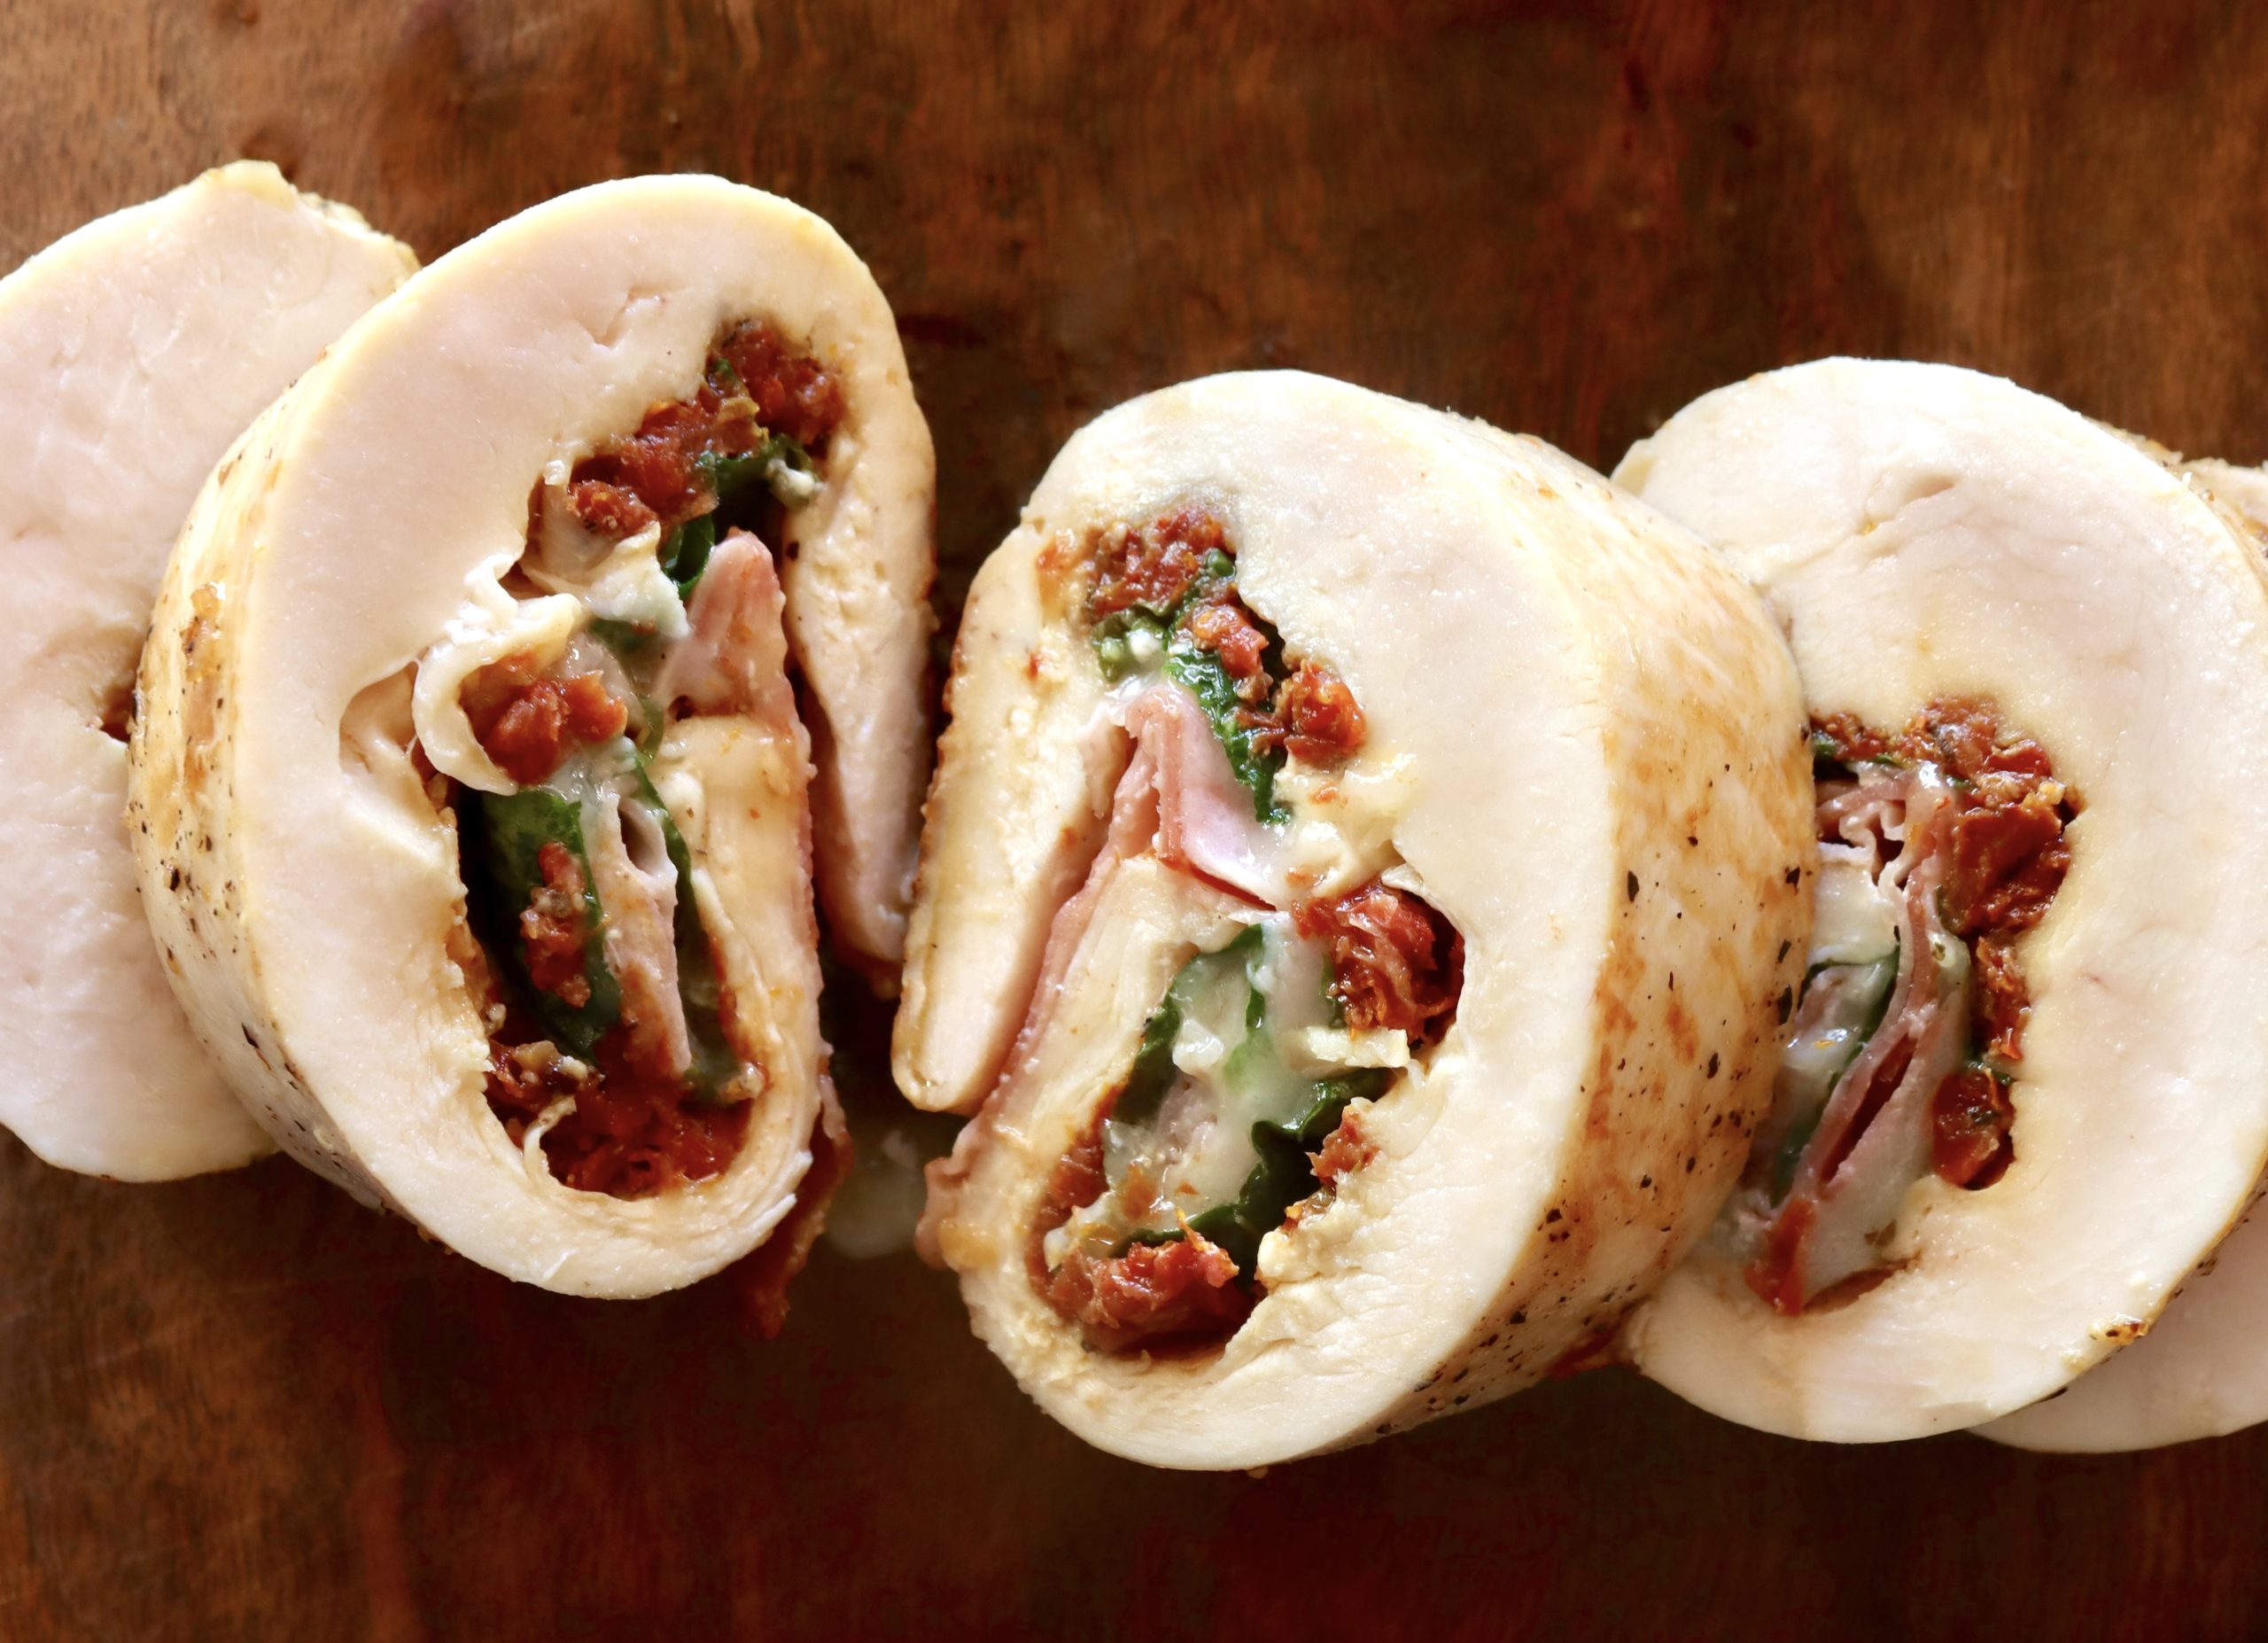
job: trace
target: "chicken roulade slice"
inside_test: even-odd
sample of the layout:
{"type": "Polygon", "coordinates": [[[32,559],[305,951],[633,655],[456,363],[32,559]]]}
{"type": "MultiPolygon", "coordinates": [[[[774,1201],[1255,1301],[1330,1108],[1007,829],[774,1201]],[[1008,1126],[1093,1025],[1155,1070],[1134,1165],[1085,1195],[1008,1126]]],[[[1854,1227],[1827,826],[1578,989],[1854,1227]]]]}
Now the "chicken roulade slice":
{"type": "Polygon", "coordinates": [[[1818,754],[1817,926],[1767,1120],[1739,1187],[1710,1236],[1631,1322],[1626,1343],[1642,1370],[1718,1414],[1784,1434],[1848,1442],[1900,1438],[1984,1422],[2052,1397],[2144,1331],[2243,1211],[2268,1151],[2268,877],[2245,865],[2268,823],[2268,595],[2256,550],[2236,521],[2149,448],[2008,382],[1947,366],[1832,360],[1768,374],[1697,400],[1628,455],[1617,477],[1711,542],[1759,584],[1790,635],[1804,681],[1818,754]]]}
{"type": "Polygon", "coordinates": [[[1542,444],[1315,377],[1273,373],[1213,378],[1134,401],[1075,437],[975,581],[960,637],[927,827],[896,1046],[901,1085],[923,1105],[983,1108],[934,1175],[924,1245],[958,1273],[977,1331],[1044,1408],[1092,1444],[1160,1466],[1247,1468],[1363,1440],[1510,1391],[1585,1353],[1708,1221],[1767,1102],[1778,997],[1801,977],[1808,791],[1800,712],[1790,659],[1753,596],[1687,534],[1542,444]]]}
{"type": "Polygon", "coordinates": [[[0,280],[0,444],[10,481],[0,494],[0,554],[11,590],[0,605],[0,772],[10,798],[0,809],[0,873],[8,882],[11,963],[0,971],[0,1006],[11,1026],[0,1044],[0,1120],[50,1164],[120,1179],[158,1180],[242,1164],[270,1147],[198,1046],[170,993],[141,909],[124,828],[127,735],[136,663],[168,551],[207,472],[246,424],[335,338],[415,267],[408,248],[372,230],[352,211],[293,191],[271,165],[242,162],[80,229],[0,280]]]}
{"type": "MultiPolygon", "coordinates": [[[[2069,1387],[2062,1394],[1979,1429],[1983,1437],[2041,1451],[2102,1452],[2149,1447],[2230,1433],[2268,1418],[2268,1220],[2260,1216],[2256,1206],[2186,1283],[2147,1335],[2069,1387]]],[[[2242,514],[2256,534],[2268,539],[2268,473],[2203,459],[2184,469],[2216,499],[2242,514]]]]}
{"type": "Polygon", "coordinates": [[[192,1021],[282,1145],[313,1167],[508,1276],[576,1294],[641,1296],[698,1280],[773,1237],[781,1275],[797,1264],[844,1154],[819,1032],[812,861],[838,939],[877,960],[897,942],[920,783],[932,456],[887,304],[864,266],[825,222],[783,200],[707,177],[604,183],[528,210],[436,262],[355,327],[240,441],[199,500],[168,573],[143,665],[131,816],[145,898],[192,1021]]]}

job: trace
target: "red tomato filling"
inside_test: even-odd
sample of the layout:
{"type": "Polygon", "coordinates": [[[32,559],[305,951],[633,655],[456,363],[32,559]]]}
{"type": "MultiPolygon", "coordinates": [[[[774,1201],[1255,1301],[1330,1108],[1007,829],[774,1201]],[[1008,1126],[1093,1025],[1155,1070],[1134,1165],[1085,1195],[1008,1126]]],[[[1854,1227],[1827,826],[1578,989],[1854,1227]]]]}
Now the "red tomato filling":
{"type": "MultiPolygon", "coordinates": [[[[1237,552],[1219,518],[1192,503],[1142,526],[1093,532],[1082,546],[1067,535],[1047,550],[1053,562],[1087,566],[1084,614],[1090,624],[1138,608],[1154,618],[1170,617],[1190,647],[1214,654],[1236,694],[1234,721],[1253,732],[1252,749],[1328,767],[1360,750],[1368,733],[1364,716],[1348,685],[1322,663],[1301,661],[1282,680],[1270,666],[1277,639],[1239,598],[1233,577],[1206,568],[1207,557],[1237,552]]],[[[1074,1247],[1052,1268],[1045,1257],[1048,1236],[1111,1191],[1103,1164],[1102,1126],[1122,1092],[1114,1091],[1051,1174],[1031,1230],[1027,1262],[1035,1290],[1099,1351],[1178,1349],[1210,1343],[1235,1331],[1256,1303],[1257,1287],[1227,1252],[1189,1227],[1164,1242],[1131,1242],[1114,1253],[1074,1247]]],[[[1348,1027],[1402,1029],[1417,1046],[1438,1038],[1453,1015],[1462,980],[1462,942],[1447,921],[1416,897],[1374,882],[1331,902],[1304,902],[1293,910],[1299,934],[1323,943],[1348,1027]]],[[[1310,1162],[1322,1193],[1376,1156],[1357,1111],[1348,1110],[1310,1162]]],[[[1116,1192],[1128,1223],[1155,1221],[1154,1187],[1133,1166],[1116,1192]]]]}
{"type": "Polygon", "coordinates": [[[1278,713],[1284,746],[1292,757],[1319,766],[1340,762],[1361,748],[1367,734],[1365,719],[1349,687],[1329,669],[1315,663],[1302,663],[1285,684],[1278,713]]]}
{"type": "MultiPolygon", "coordinates": [[[[509,1008],[492,1039],[486,1099],[516,1142],[553,1105],[571,1095],[575,1106],[543,1132],[540,1142],[555,1178],[571,1187],[631,1199],[721,1175],[741,1151],[749,1128],[750,1104],[704,1098],[667,1061],[655,1025],[626,1004],[586,1066],[550,1052],[542,1024],[524,1010],[509,1008]]],[[[787,434],[817,456],[845,417],[842,383],[816,361],[791,348],[769,324],[738,325],[718,342],[700,386],[688,398],[652,407],[633,432],[606,440],[574,466],[568,493],[576,516],[592,532],[619,540],[658,523],[666,533],[717,508],[716,488],[703,459],[751,454],[768,435],[787,434]]],[[[625,733],[629,708],[595,673],[549,673],[524,651],[477,671],[460,697],[478,743],[504,773],[524,788],[545,783],[578,747],[605,744],[625,733]]],[[[543,883],[517,919],[522,969],[533,987],[577,1009],[589,1003],[587,881],[574,852],[553,841],[538,853],[543,883]]],[[[822,1209],[849,1156],[832,1096],[820,1127],[832,1141],[798,1195],[822,1209]]],[[[808,1231],[783,1242],[794,1258],[758,1286],[771,1296],[755,1309],[775,1328],[779,1288],[799,1265],[818,1226],[815,1210],[808,1231]]],[[[720,1003],[729,1039],[732,1005],[728,987],[720,1003]]]]}
{"type": "Polygon", "coordinates": [[[544,882],[520,916],[519,928],[526,971],[532,985],[577,1009],[590,1002],[591,988],[584,964],[588,938],[586,882],[576,855],[564,845],[553,840],[543,845],[538,857],[544,882]]]}
{"type": "Polygon", "coordinates": [[[575,744],[601,744],[622,734],[627,721],[627,705],[610,695],[597,674],[586,673],[563,677],[545,674],[530,653],[523,651],[477,670],[466,682],[461,699],[477,741],[505,774],[521,786],[538,785],[549,777],[575,744]]]}
{"type": "Polygon", "coordinates": [[[1122,1253],[1103,1257],[1076,1248],[1052,1271],[1044,1248],[1048,1235],[1106,1192],[1101,1129],[1112,1104],[1107,1102],[1052,1173],[1027,1245],[1027,1264],[1035,1289],[1060,1315],[1079,1326],[1090,1344],[1103,1351],[1202,1343],[1232,1334],[1255,1304],[1230,1256],[1192,1232],[1166,1244],[1131,1243],[1122,1253]]]}
{"type": "MultiPolygon", "coordinates": [[[[1977,1190],[1998,1181],[2015,1158],[2010,1068],[2018,1063],[2031,1002],[2014,942],[2043,918],[2071,864],[2066,829],[2078,803],[2055,778],[2047,752],[2032,739],[2008,735],[1988,703],[1946,699],[1931,703],[1899,732],[1884,733],[1840,715],[1814,724],[1822,757],[1849,767],[1881,762],[1905,769],[1933,766],[1952,785],[1945,814],[1933,823],[1911,872],[1938,871],[1935,915],[1943,933],[1965,944],[1969,956],[1966,1058],[1930,1092],[1927,1111],[1930,1170],[1952,1185],[1977,1190]]],[[[1814,1188],[1798,1187],[1776,1210],[1747,1281],[1775,1310],[1794,1314],[1823,1297],[1806,1298],[1806,1251],[1822,1208],[1814,1188]]],[[[1845,1121],[1829,1136],[1814,1139],[1819,1182],[1830,1182],[1907,1075],[1915,1051],[1914,1040],[1892,1038],[1888,1051],[1873,1061],[1845,1121]]],[[[1821,789],[1821,842],[1841,843],[1834,795],[1821,789]]],[[[1876,1027],[1876,1035],[1900,1033],[1905,1024],[1894,1016],[1876,1027]]],[[[1927,1008],[1919,988],[1909,991],[1913,1008],[1927,1008]]],[[[1849,1284],[1879,1280],[1880,1273],[1854,1274],[1849,1284]]]]}
{"type": "Polygon", "coordinates": [[[818,457],[846,414],[841,381],[814,360],[793,351],[770,325],[752,323],[735,328],[718,344],[703,383],[693,397],[653,407],[634,432],[607,440],[575,465],[570,479],[577,515],[594,531],[625,537],[658,518],[664,532],[715,509],[717,493],[702,470],[702,457],[751,454],[764,434],[786,434],[818,457]]]}
{"type": "Polygon", "coordinates": [[[1096,576],[1087,599],[1091,620],[1139,606],[1162,613],[1177,605],[1198,580],[1205,556],[1213,551],[1231,552],[1222,522],[1204,510],[1192,504],[1138,530],[1122,529],[1107,533],[1096,546],[1096,576]]]}
{"type": "Polygon", "coordinates": [[[1440,913],[1416,896],[1374,881],[1334,901],[1304,903],[1294,911],[1299,932],[1325,941],[1333,974],[1330,991],[1344,1009],[1347,1025],[1353,1030],[1392,1029],[1405,1032],[1414,1047],[1438,1037],[1453,1014],[1462,988],[1463,938],[1440,913]]]}
{"type": "Polygon", "coordinates": [[[749,1129],[749,1102],[721,1104],[694,1100],[682,1077],[641,1066],[620,1027],[600,1042],[595,1064],[579,1078],[560,1058],[524,1064],[513,1040],[524,1046],[541,1039],[540,1025],[509,1011],[503,1028],[492,1040],[485,1096],[515,1142],[524,1141],[528,1128],[555,1102],[571,1095],[575,1110],[546,1130],[540,1142],[555,1179],[571,1187],[628,1199],[645,1196],[721,1174],[738,1154],[749,1129]]]}

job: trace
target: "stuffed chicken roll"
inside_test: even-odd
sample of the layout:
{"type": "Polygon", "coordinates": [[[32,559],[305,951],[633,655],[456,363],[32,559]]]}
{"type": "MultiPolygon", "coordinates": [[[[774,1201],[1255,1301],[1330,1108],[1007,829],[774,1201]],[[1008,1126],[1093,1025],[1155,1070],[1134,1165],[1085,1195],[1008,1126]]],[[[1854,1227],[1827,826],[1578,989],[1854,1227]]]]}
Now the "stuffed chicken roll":
{"type": "Polygon", "coordinates": [[[2004,381],[1945,366],[1833,360],[1772,373],[1702,398],[1630,452],[1617,477],[1703,535],[1759,584],[1789,634],[1804,681],[1815,744],[1817,927],[1786,1033],[1773,1103],[1738,1188],[1710,1236],[1632,1321],[1627,1344],[1644,1372],[1711,1411],[1780,1433],[1836,1440],[1884,1440],[1974,1425],[2047,1398],[2144,1331],[2246,1207],[2268,1146],[2268,876],[2256,869],[2268,828],[2268,584],[2241,526],[2148,448],[2004,381]]]}
{"type": "Polygon", "coordinates": [[[206,1058],[171,996],[140,907],[122,819],[134,670],[168,550],[206,475],[245,425],[346,326],[410,272],[411,254],[345,208],[294,191],[271,166],[240,162],[81,229],[0,280],[0,443],[9,482],[0,489],[0,559],[9,583],[0,616],[0,875],[6,878],[10,962],[0,969],[0,1120],[50,1164],[128,1180],[167,1179],[241,1164],[269,1146],[206,1058]]]}
{"type": "MultiPolygon", "coordinates": [[[[2147,1335],[2054,1397],[1980,1429],[1983,1437],[2040,1450],[2101,1452],[2148,1447],[2225,1434],[2268,1420],[2268,1220],[2259,1215],[2256,1198],[2253,1209],[2179,1292],[2147,1335]]],[[[2256,536],[2268,537],[2268,473],[2202,459],[2185,464],[2184,471],[2217,500],[2242,514],[2256,536]]]]}
{"type": "Polygon", "coordinates": [[[143,665],[130,817],[150,915],[192,1021],[279,1141],[305,1163],[506,1275],[575,1294],[643,1296],[711,1273],[772,1236],[791,1272],[843,1156],[818,1022],[812,860],[846,946],[884,953],[902,912],[923,732],[920,690],[933,462],[887,304],[865,268],[826,223],[782,200],[705,177],[602,184],[529,210],[435,263],[368,317],[258,423],[213,476],[174,557],[143,665]]]}
{"type": "Polygon", "coordinates": [[[960,635],[927,828],[896,1047],[901,1085],[924,1105],[983,1109],[933,1174],[924,1244],[958,1273],[977,1331],[1044,1408],[1092,1444],[1160,1466],[1247,1468],[1363,1440],[1511,1390],[1583,1355],[1708,1220],[1767,1102],[1779,997],[1800,977],[1807,800],[1800,713],[1789,658],[1752,596],[1688,536],[1547,446],[1325,379],[1277,373],[1212,378],[1134,401],[1074,438],[975,581],[960,635]]]}

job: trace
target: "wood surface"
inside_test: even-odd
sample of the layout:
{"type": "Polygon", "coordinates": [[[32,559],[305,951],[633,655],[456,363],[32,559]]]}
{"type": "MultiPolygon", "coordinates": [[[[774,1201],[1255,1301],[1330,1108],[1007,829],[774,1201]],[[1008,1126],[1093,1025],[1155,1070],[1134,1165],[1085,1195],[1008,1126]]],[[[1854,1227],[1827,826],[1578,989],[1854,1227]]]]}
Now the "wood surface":
{"type": "MultiPolygon", "coordinates": [[[[1534,4],[1418,0],[1243,9],[1169,0],[7,0],[0,73],[0,268],[82,222],[239,154],[266,157],[434,255],[516,209],[578,183],[643,169],[709,168],[784,192],[829,217],[869,261],[896,307],[938,448],[945,614],[1062,439],[1092,414],[1138,392],[1218,369],[1295,363],[1542,435],[1601,467],[1694,393],[1761,368],[1841,350],[1984,366],[2192,453],[2268,454],[2268,19],[2242,6],[1534,4]]],[[[1087,1451],[1035,1413],[969,1333],[951,1284],[906,1258],[817,1257],[780,1340],[747,1339],[717,1284],[642,1304],[581,1304],[506,1284],[280,1162],[172,1187],[128,1187],[51,1172],[0,1137],[0,1637],[29,1638],[1071,1638],[2240,1637],[2268,1631],[2268,1437],[2101,1460],[2026,1457],[1960,1437],[1876,1451],[1802,1445],[1720,1425],[1619,1371],[1584,1376],[1369,1449],[1247,1478],[1153,1474],[1087,1451]]],[[[864,1124],[891,1111],[873,1075],[885,1018],[854,1008],[836,1026],[864,1124]]]]}

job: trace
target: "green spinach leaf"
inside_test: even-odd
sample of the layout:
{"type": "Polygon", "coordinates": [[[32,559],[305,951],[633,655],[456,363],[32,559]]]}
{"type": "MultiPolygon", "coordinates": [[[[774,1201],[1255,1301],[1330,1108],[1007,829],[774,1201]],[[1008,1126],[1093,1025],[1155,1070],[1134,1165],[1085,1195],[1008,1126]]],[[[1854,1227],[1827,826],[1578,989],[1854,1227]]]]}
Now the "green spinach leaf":
{"type": "Polygon", "coordinates": [[[1275,801],[1272,784],[1286,759],[1281,748],[1262,746],[1257,728],[1246,721],[1244,703],[1216,652],[1197,647],[1184,627],[1177,627],[1167,647],[1164,666],[1167,676],[1188,689],[1204,711],[1227,757],[1232,774],[1252,796],[1255,819],[1268,824],[1288,821],[1288,810],[1275,801]]]}
{"type": "Polygon", "coordinates": [[[1247,1176],[1238,1198],[1191,1218],[1189,1226],[1229,1254],[1247,1279],[1255,1272],[1259,1243],[1269,1232],[1281,1226],[1291,1207],[1318,1189],[1310,1156],[1320,1151],[1343,1119],[1345,1110],[1354,1099],[1375,1099],[1384,1092],[1392,1076],[1382,1069],[1363,1069],[1317,1082],[1308,1106],[1285,1123],[1256,1122],[1250,1132],[1261,1160],[1247,1176]]]}
{"type": "MultiPolygon", "coordinates": [[[[1297,1110],[1280,1119],[1259,1119],[1249,1129],[1258,1159],[1233,1200],[1203,1208],[1186,1225],[1228,1253],[1247,1279],[1254,1273],[1260,1240],[1282,1223],[1291,1206],[1313,1194],[1318,1187],[1309,1156],[1321,1150],[1354,1099],[1376,1099],[1386,1090],[1394,1075],[1384,1069],[1360,1069],[1312,1082],[1297,1110]]],[[[1189,960],[1146,1021],[1130,1079],[1112,1111],[1113,1123],[1141,1125],[1153,1122],[1177,1075],[1170,1048],[1200,989],[1218,983],[1223,964],[1235,964],[1247,985],[1243,1037],[1230,1051],[1223,1071],[1230,1084],[1266,1079],[1262,1064],[1278,1055],[1267,1024],[1267,999],[1255,982],[1264,949],[1262,928],[1254,924],[1225,947],[1189,960]]],[[[1177,1228],[1138,1230],[1129,1242],[1165,1244],[1184,1235],[1177,1228]]]]}
{"type": "Polygon", "coordinates": [[[733,529],[746,529],[768,541],[779,533],[767,527],[766,511],[805,501],[814,469],[811,457],[799,442],[785,434],[772,434],[750,453],[703,452],[694,463],[717,498],[713,510],[684,522],[665,538],[658,556],[662,570],[679,586],[680,597],[688,604],[718,541],[733,529]]]}
{"type": "Polygon", "coordinates": [[[1156,657],[1164,654],[1166,629],[1162,621],[1143,610],[1138,608],[1112,613],[1097,624],[1094,639],[1098,659],[1106,681],[1114,684],[1142,667],[1144,655],[1156,657]]]}
{"type": "Polygon", "coordinates": [[[506,795],[478,794],[478,863],[482,870],[485,919],[495,937],[490,951],[506,955],[511,978],[553,1040],[567,1052],[586,1059],[619,1016],[619,988],[603,957],[603,911],[593,884],[578,806],[556,792],[536,786],[506,795]],[[545,882],[539,860],[544,845],[556,842],[570,849],[581,869],[584,884],[584,976],[591,992],[587,1003],[579,1008],[534,987],[527,974],[517,921],[545,882]]]}
{"type": "Polygon", "coordinates": [[[657,558],[661,569],[678,585],[680,599],[688,605],[717,541],[717,515],[711,512],[687,521],[672,531],[664,543],[657,558]]]}
{"type": "MultiPolygon", "coordinates": [[[[1197,645],[1189,631],[1189,617],[1197,607],[1233,586],[1237,565],[1229,555],[1216,549],[1204,557],[1197,580],[1168,609],[1138,604],[1105,616],[1095,624],[1091,638],[1105,680],[1114,683],[1140,670],[1153,642],[1161,642],[1165,675],[1190,690],[1204,711],[1239,782],[1253,795],[1255,819],[1272,824],[1288,820],[1288,811],[1275,802],[1272,783],[1286,760],[1281,747],[1263,747],[1259,728],[1247,722],[1245,704],[1216,652],[1197,645]]],[[[1280,638],[1270,625],[1247,611],[1267,642],[1263,659],[1272,694],[1285,674],[1280,638]]]]}
{"type": "Polygon", "coordinates": [[[814,473],[813,461],[800,442],[787,434],[771,432],[753,452],[737,454],[706,452],[695,463],[718,495],[718,511],[731,524],[751,529],[754,522],[742,515],[747,504],[767,497],[790,506],[804,499],[804,487],[797,480],[810,479],[814,473]]]}

